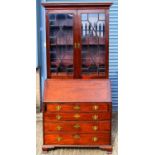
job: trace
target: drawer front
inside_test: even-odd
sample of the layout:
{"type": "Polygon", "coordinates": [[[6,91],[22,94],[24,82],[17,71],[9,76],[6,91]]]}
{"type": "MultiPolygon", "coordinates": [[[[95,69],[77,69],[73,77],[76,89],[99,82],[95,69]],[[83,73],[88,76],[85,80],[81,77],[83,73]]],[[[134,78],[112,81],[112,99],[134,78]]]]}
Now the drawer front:
{"type": "Polygon", "coordinates": [[[56,113],[46,113],[48,112],[44,113],[44,121],[100,121],[109,120],[111,117],[110,118],[111,114],[110,112],[94,113],[60,113],[62,112],[56,113]]]}
{"type": "Polygon", "coordinates": [[[78,103],[80,104],[76,103],[78,104],[74,103],[68,103],[70,104],[65,103],[63,104],[53,103],[51,104],[47,104],[47,111],[51,112],[55,111],[59,111],[63,112],[68,111],[73,111],[78,112],[76,111],[80,112],[91,111],[93,112],[94,111],[108,111],[109,109],[109,104],[101,103],[80,103],[82,104],[78,103]]]}
{"type": "Polygon", "coordinates": [[[110,121],[103,121],[99,122],[92,122],[94,123],[90,122],[59,122],[61,123],[57,122],[53,123],[49,122],[45,122],[44,125],[45,133],[56,132],[68,132],[68,131],[81,133],[84,132],[89,133],[87,132],[91,133],[95,133],[99,132],[110,131],[110,121]]]}
{"type": "Polygon", "coordinates": [[[55,144],[64,145],[106,145],[110,144],[110,135],[109,133],[97,134],[87,134],[71,133],[65,134],[67,133],[63,134],[64,133],[60,134],[45,134],[44,137],[44,141],[45,145],[51,145],[55,144]]]}

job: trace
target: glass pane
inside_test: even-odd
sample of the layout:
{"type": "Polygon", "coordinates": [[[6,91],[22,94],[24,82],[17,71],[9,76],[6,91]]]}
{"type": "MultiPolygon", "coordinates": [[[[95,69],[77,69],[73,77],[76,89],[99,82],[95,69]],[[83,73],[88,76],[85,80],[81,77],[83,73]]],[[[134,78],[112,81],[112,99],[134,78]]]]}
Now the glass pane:
{"type": "Polygon", "coordinates": [[[101,13],[99,15],[99,20],[105,20],[105,14],[101,13]]]}
{"type": "Polygon", "coordinates": [[[82,25],[82,30],[81,34],[82,38],[82,75],[93,76],[101,76],[101,77],[105,75],[105,14],[101,13],[89,13],[87,14],[81,14],[82,25]]]}
{"type": "Polygon", "coordinates": [[[87,20],[87,14],[83,14],[81,15],[82,19],[83,20],[87,20]]]}
{"type": "Polygon", "coordinates": [[[49,17],[50,20],[55,20],[55,18],[56,18],[54,14],[50,14],[49,17]]]}
{"type": "Polygon", "coordinates": [[[73,74],[74,67],[73,66],[73,14],[49,14],[50,32],[50,56],[51,66],[50,71],[51,69],[52,76],[72,76],[73,74]]]}

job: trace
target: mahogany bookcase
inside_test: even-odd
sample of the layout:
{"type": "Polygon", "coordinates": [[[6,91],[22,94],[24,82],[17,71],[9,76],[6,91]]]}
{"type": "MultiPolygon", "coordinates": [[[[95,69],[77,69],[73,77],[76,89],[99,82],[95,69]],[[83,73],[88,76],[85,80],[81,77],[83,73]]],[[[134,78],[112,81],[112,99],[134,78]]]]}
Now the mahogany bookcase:
{"type": "Polygon", "coordinates": [[[109,9],[112,3],[41,3],[45,7],[46,21],[46,44],[47,66],[47,79],[45,82],[44,95],[43,130],[43,150],[47,150],[51,148],[60,147],[98,147],[111,152],[112,148],[111,143],[111,92],[109,76],[109,9]]]}

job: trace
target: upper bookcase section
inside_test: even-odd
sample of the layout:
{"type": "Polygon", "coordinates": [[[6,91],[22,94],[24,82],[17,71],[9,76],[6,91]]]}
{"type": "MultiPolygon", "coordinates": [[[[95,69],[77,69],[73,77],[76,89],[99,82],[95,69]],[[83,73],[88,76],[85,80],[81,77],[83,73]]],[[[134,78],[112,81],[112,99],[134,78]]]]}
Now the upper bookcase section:
{"type": "Polygon", "coordinates": [[[46,15],[46,36],[47,74],[47,78],[97,78],[95,79],[102,78],[109,78],[109,8],[113,3],[42,3],[46,10],[45,17],[46,15]]]}

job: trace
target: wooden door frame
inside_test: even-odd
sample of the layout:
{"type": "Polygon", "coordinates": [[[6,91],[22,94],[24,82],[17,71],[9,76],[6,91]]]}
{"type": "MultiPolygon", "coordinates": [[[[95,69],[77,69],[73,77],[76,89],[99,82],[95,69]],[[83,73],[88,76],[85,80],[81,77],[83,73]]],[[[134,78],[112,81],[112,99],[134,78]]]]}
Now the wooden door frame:
{"type": "MultiPolygon", "coordinates": [[[[51,64],[50,57],[50,38],[49,40],[50,33],[49,29],[50,29],[49,23],[49,19],[48,15],[51,14],[60,14],[64,13],[65,14],[69,13],[74,15],[73,22],[74,27],[73,28],[73,63],[74,67],[73,68],[75,67],[75,62],[74,64],[75,60],[74,62],[75,56],[74,58],[75,53],[74,55],[76,49],[74,47],[74,42],[77,40],[76,35],[74,35],[76,31],[76,30],[75,26],[77,25],[76,22],[75,18],[76,16],[76,11],[74,10],[46,10],[46,52],[47,68],[47,78],[55,78],[51,76],[52,73],[50,71],[51,64]]],[[[74,69],[74,73],[72,74],[74,74],[72,78],[74,77],[76,73],[75,74],[76,69],[74,69]]]]}
{"type": "MultiPolygon", "coordinates": [[[[80,18],[81,13],[104,13],[105,15],[105,69],[106,67],[105,72],[105,76],[103,77],[94,77],[96,76],[86,77],[87,78],[104,78],[108,79],[109,77],[109,9],[105,8],[106,9],[101,8],[103,9],[94,8],[93,10],[91,9],[78,9],[78,14],[79,22],[78,20],[79,31],[79,35],[80,33],[81,34],[81,17],[80,18]]],[[[79,39],[80,45],[82,45],[81,36],[81,35],[80,36],[79,38],[81,39],[79,39]]],[[[80,71],[80,76],[82,79],[82,74],[80,71]]],[[[80,66],[81,64],[81,56],[80,58],[80,66]]],[[[80,50],[82,50],[81,48],[80,50]]],[[[81,69],[81,66],[80,67],[81,69]]]]}

